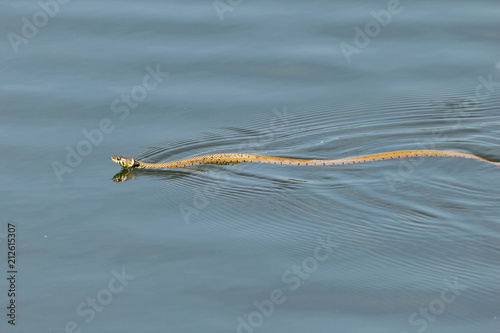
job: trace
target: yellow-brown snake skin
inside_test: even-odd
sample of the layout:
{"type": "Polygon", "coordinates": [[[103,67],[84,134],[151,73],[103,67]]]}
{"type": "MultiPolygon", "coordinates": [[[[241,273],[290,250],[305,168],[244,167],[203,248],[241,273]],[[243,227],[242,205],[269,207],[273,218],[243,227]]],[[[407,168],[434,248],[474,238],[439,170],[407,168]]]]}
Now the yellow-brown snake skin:
{"type": "Polygon", "coordinates": [[[472,159],[492,164],[500,167],[500,163],[493,162],[472,154],[454,151],[422,150],[405,150],[346,158],[321,160],[315,159],[303,159],[236,153],[226,153],[203,155],[175,161],[162,163],[147,163],[136,160],[130,157],[116,156],[112,156],[111,160],[125,168],[143,168],[147,169],[164,168],[174,168],[208,164],[224,165],[241,163],[245,162],[250,163],[263,163],[283,165],[325,166],[338,165],[345,165],[363,163],[386,160],[410,158],[431,157],[447,157],[472,159]]]}

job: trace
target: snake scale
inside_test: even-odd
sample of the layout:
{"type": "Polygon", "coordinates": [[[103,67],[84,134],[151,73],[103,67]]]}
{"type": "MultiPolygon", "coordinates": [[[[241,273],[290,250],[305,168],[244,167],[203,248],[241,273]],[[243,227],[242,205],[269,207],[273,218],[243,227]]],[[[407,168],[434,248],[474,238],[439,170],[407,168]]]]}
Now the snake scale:
{"type": "Polygon", "coordinates": [[[424,150],[405,150],[403,151],[395,151],[347,158],[333,159],[304,159],[280,157],[238,153],[226,153],[203,155],[170,162],[160,163],[148,163],[136,160],[130,157],[119,156],[112,156],[111,160],[117,164],[125,168],[140,168],[145,169],[168,168],[175,168],[207,164],[224,165],[241,163],[245,162],[250,163],[263,163],[283,165],[325,166],[336,165],[345,165],[387,160],[410,158],[431,157],[443,157],[464,158],[476,160],[499,166],[500,162],[493,162],[472,154],[454,151],[424,150]]]}

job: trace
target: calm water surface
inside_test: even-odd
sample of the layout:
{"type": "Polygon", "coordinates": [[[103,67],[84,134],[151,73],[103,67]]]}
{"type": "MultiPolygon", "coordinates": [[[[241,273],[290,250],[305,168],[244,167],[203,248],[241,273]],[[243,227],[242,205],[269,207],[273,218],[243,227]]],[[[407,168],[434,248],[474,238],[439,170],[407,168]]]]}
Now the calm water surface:
{"type": "Polygon", "coordinates": [[[135,170],[125,175],[108,157],[115,154],[133,156],[149,162],[162,162],[209,153],[238,152],[309,158],[339,158],[394,150],[417,149],[459,150],[499,162],[500,88],[500,7],[498,1],[278,1],[271,4],[263,1],[67,1],[4,1],[0,6],[1,52],[0,106],[1,182],[0,254],[3,277],[0,287],[1,332],[473,332],[500,332],[500,228],[499,223],[500,169],[474,160],[435,158],[390,161],[338,167],[306,167],[245,164],[165,170],[135,170]],[[15,296],[9,296],[7,238],[9,222],[16,230],[15,296]],[[8,316],[10,300],[15,301],[15,327],[8,316]]]}

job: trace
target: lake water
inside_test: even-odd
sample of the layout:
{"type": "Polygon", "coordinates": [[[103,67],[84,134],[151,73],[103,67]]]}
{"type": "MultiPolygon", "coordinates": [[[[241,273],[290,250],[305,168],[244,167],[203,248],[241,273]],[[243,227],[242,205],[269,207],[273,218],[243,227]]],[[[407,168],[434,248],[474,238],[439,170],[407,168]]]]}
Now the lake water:
{"type": "Polygon", "coordinates": [[[458,150],[500,162],[500,3],[496,1],[273,1],[102,1],[4,1],[0,6],[1,49],[0,111],[1,175],[0,265],[3,275],[0,288],[1,332],[424,332],[500,332],[500,207],[500,168],[483,162],[452,158],[423,158],[334,167],[288,166],[245,164],[164,170],[137,170],[124,174],[108,157],[119,154],[150,162],[163,162],[211,153],[234,152],[321,159],[337,158],[408,149],[458,150]]]}

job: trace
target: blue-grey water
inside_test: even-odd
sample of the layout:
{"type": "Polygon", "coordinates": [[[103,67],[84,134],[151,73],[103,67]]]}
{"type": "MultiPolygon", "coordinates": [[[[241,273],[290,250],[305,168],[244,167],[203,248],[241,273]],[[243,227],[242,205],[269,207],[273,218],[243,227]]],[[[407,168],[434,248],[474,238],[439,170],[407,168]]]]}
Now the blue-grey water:
{"type": "Polygon", "coordinates": [[[336,158],[407,149],[457,150],[500,162],[500,3],[496,1],[261,1],[251,0],[161,1],[105,1],[31,0],[0,3],[0,143],[1,147],[0,254],[0,332],[429,332],[500,332],[500,168],[474,160],[447,158],[397,160],[337,167],[280,166],[259,164],[217,165],[168,170],[135,170],[124,174],[108,157],[119,154],[150,162],[163,162],[209,153],[234,152],[309,158],[336,158]],[[8,248],[15,234],[15,265],[9,268],[8,248]]]}

